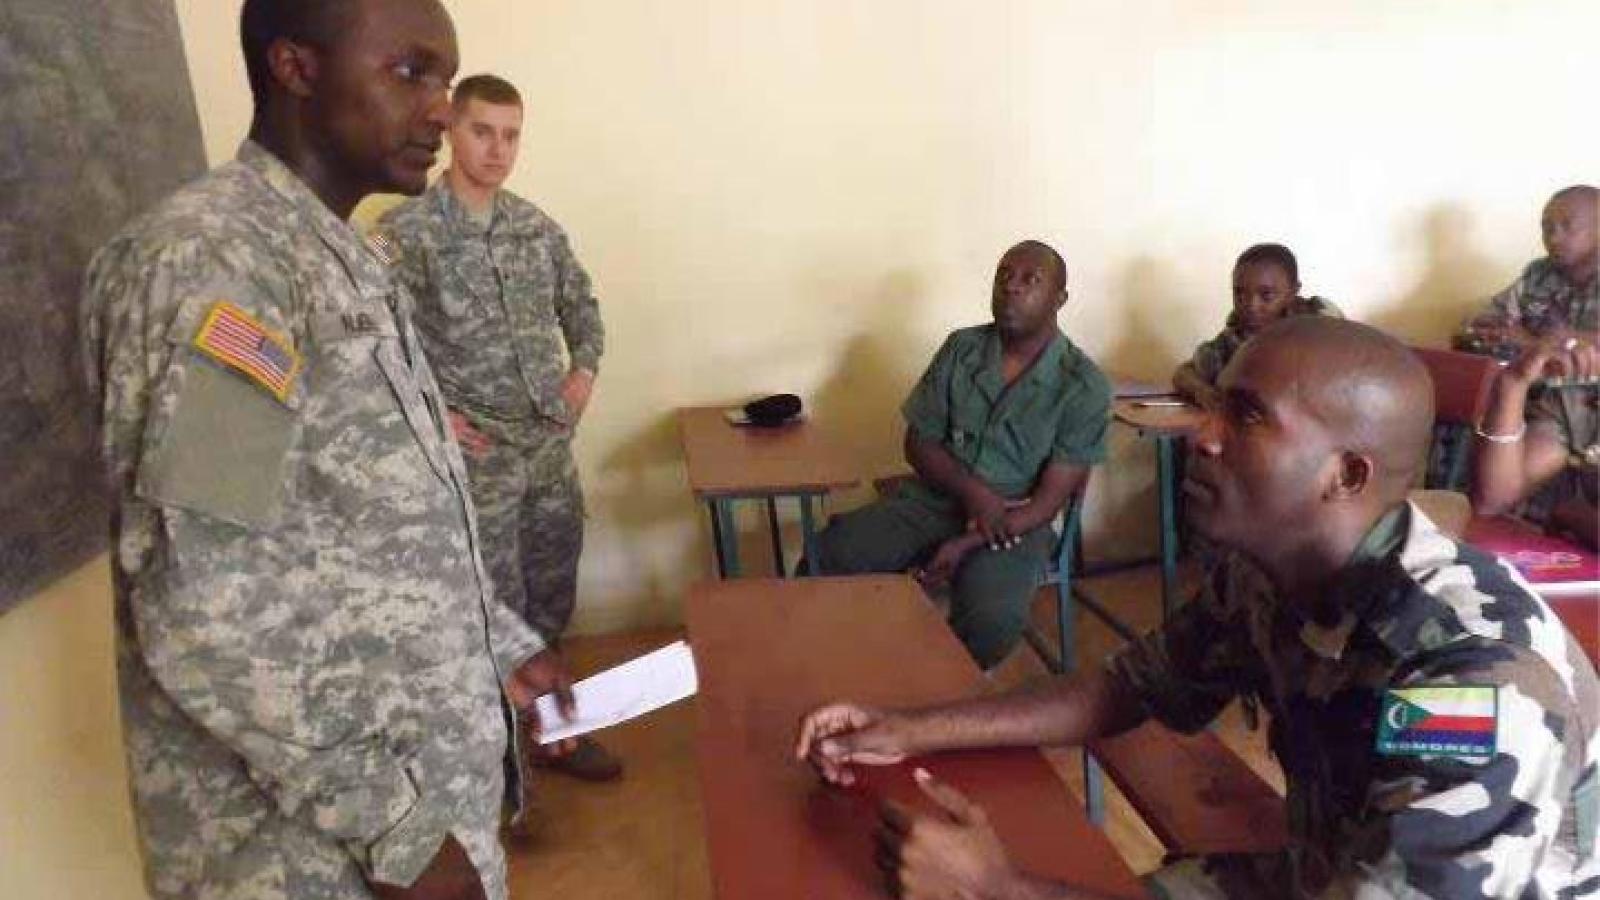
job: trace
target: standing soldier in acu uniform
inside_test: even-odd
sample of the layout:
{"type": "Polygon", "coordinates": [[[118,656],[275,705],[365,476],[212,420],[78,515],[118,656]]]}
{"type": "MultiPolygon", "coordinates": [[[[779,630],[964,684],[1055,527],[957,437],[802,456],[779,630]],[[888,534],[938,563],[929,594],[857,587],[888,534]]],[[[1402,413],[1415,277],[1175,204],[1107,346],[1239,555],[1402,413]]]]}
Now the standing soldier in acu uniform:
{"type": "Polygon", "coordinates": [[[421,192],[448,120],[447,86],[458,64],[454,28],[438,0],[245,0],[240,31],[255,103],[253,126],[236,159],[186,187],[117,236],[97,255],[88,276],[83,319],[91,374],[102,393],[104,440],[115,501],[112,554],[119,682],[133,800],[149,890],[157,898],[497,900],[506,896],[505,863],[497,835],[507,783],[509,696],[523,707],[551,689],[566,697],[566,674],[539,634],[493,599],[482,567],[463,464],[445,418],[443,400],[412,329],[408,298],[344,219],[363,196],[376,191],[421,192]]]}
{"type": "MultiPolygon", "coordinates": [[[[583,499],[571,447],[572,436],[588,402],[603,349],[603,327],[591,283],[561,227],[534,204],[502,188],[516,162],[523,122],[522,99],[514,86],[491,74],[463,79],[454,91],[450,168],[420,197],[402,204],[382,219],[378,232],[399,246],[404,277],[417,299],[417,326],[449,405],[452,424],[465,452],[489,570],[497,597],[553,641],[566,627],[574,610],[583,533],[583,499]]],[[[590,781],[619,777],[622,765],[590,738],[553,752],[539,751],[532,761],[590,781]]]]}

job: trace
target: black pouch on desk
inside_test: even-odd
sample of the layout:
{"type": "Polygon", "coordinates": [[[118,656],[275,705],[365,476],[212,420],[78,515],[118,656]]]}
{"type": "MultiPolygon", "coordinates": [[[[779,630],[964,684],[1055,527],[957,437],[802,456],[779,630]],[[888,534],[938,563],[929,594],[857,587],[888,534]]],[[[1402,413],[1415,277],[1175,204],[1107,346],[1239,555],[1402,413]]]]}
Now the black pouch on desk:
{"type": "Polygon", "coordinates": [[[794,420],[802,410],[802,403],[797,395],[784,393],[772,395],[751,402],[745,405],[743,410],[751,424],[764,427],[773,427],[786,424],[794,420]]]}

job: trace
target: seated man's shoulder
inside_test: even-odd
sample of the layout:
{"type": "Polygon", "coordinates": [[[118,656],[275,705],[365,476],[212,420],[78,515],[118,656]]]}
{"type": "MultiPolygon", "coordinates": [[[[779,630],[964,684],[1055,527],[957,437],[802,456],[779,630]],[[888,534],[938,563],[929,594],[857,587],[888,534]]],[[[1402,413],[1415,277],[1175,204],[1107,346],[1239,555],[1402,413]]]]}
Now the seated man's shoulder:
{"type": "Polygon", "coordinates": [[[1334,303],[1326,298],[1318,296],[1296,298],[1291,306],[1289,314],[1297,316],[1306,315],[1345,319],[1343,311],[1334,303]]]}
{"type": "Polygon", "coordinates": [[[1067,390],[1109,403],[1112,392],[1111,381],[1094,359],[1063,334],[1064,350],[1060,360],[1061,372],[1067,390]]]}
{"type": "Polygon", "coordinates": [[[442,219],[434,212],[433,193],[431,189],[421,195],[406,198],[381,214],[375,223],[374,231],[387,234],[392,237],[403,240],[411,236],[442,227],[442,219]]]}
{"type": "Polygon", "coordinates": [[[530,236],[548,236],[558,238],[565,238],[565,231],[559,223],[540,206],[533,201],[507,190],[502,190],[503,209],[514,232],[518,234],[530,236]]]}

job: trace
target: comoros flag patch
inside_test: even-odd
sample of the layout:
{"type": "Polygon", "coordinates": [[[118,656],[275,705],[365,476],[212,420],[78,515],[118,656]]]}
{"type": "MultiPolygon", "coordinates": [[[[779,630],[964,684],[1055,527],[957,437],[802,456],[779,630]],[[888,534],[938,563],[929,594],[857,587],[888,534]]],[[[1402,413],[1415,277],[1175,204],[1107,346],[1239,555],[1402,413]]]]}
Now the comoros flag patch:
{"type": "Polygon", "coordinates": [[[1493,686],[1471,685],[1451,685],[1394,689],[1385,693],[1381,704],[1376,743],[1377,752],[1387,755],[1442,755],[1484,757],[1492,756],[1496,749],[1498,710],[1497,689],[1493,686]]]}

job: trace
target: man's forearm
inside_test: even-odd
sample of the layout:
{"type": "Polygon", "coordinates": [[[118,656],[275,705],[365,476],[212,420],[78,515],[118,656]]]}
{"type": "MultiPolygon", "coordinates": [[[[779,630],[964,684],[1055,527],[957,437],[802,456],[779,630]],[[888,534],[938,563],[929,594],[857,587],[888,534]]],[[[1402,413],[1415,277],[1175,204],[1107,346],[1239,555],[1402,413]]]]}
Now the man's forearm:
{"type": "Polygon", "coordinates": [[[905,439],[904,452],[907,461],[922,480],[963,501],[974,491],[989,488],[984,482],[969,472],[964,465],[938,443],[918,438],[913,430],[908,428],[905,439]]]}
{"type": "Polygon", "coordinates": [[[1075,495],[1082,490],[1089,474],[1089,468],[1061,463],[1048,463],[1045,468],[1033,493],[1025,504],[1012,509],[1008,514],[1008,523],[1012,533],[1020,535],[1051,522],[1075,495]]]}
{"type": "Polygon", "coordinates": [[[1100,670],[1058,679],[1039,686],[904,713],[912,727],[914,748],[920,753],[986,747],[1078,746],[1095,738],[1113,735],[1137,725],[1144,718],[1137,703],[1123,694],[1116,682],[1100,670]]]}
{"type": "Polygon", "coordinates": [[[1507,509],[1521,498],[1525,487],[1524,457],[1527,444],[1525,414],[1527,385],[1502,373],[1493,385],[1489,404],[1480,428],[1481,432],[1505,440],[1477,439],[1474,476],[1470,490],[1474,509],[1483,514],[1497,514],[1507,509]]]}

